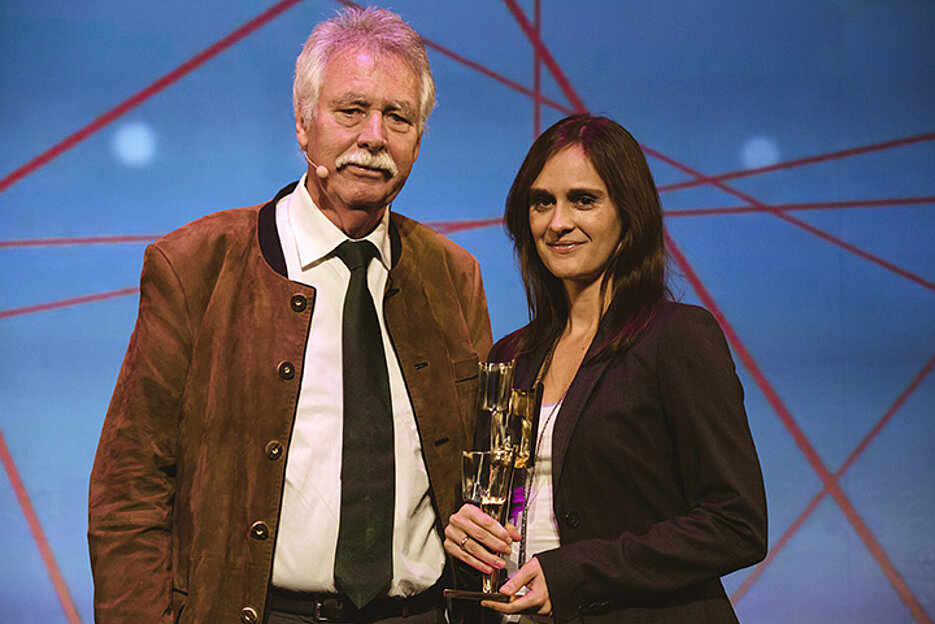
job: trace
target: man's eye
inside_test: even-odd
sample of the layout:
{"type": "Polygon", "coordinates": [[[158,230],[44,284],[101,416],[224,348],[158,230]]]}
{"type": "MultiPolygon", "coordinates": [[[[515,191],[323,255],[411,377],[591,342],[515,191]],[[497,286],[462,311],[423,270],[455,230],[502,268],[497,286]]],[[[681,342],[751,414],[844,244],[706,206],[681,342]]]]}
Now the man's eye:
{"type": "Polygon", "coordinates": [[[398,113],[390,113],[386,116],[391,123],[396,126],[405,126],[411,124],[410,120],[406,117],[398,113]]]}

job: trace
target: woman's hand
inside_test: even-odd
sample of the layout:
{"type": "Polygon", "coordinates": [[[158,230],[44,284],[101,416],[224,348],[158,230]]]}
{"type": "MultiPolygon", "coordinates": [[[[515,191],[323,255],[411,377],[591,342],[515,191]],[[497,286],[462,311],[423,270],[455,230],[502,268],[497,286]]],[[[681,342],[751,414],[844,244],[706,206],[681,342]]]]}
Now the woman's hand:
{"type": "Polygon", "coordinates": [[[511,601],[507,603],[502,602],[482,601],[482,606],[507,614],[524,612],[542,615],[551,615],[552,607],[545,577],[537,558],[533,557],[506,583],[500,588],[499,593],[511,596],[511,601]],[[525,586],[527,589],[526,593],[517,597],[515,593],[525,586]]]}
{"type": "Polygon", "coordinates": [[[512,524],[502,525],[473,505],[465,504],[461,509],[450,517],[448,525],[445,529],[444,547],[446,552],[486,574],[505,566],[505,561],[498,555],[507,555],[511,552],[512,543],[521,539],[520,535],[512,524]]]}

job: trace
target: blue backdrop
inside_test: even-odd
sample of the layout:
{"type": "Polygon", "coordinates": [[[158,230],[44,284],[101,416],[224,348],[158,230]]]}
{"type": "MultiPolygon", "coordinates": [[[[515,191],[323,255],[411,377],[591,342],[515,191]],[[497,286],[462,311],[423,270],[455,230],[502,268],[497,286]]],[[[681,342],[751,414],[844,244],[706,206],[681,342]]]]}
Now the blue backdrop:
{"type": "MultiPolygon", "coordinates": [[[[714,309],[727,332],[747,394],[747,410],[764,469],[770,507],[771,556],[764,563],[725,579],[739,615],[746,622],[931,622],[935,609],[935,466],[934,249],[935,212],[935,4],[929,0],[787,0],[779,2],[673,0],[662,2],[495,0],[448,2],[397,0],[390,4],[427,38],[439,95],[414,172],[393,208],[444,230],[481,260],[496,338],[526,322],[525,302],[507,239],[497,222],[509,184],[536,132],[579,107],[614,117],[633,132],[646,148],[667,212],[676,294],[714,309]]],[[[87,482],[99,431],[136,313],[138,279],[144,243],[207,212],[265,201],[305,168],[295,143],[290,90],[294,60],[311,27],[343,4],[334,0],[283,1],[3,0],[0,4],[0,395],[0,512],[7,536],[0,543],[0,619],[4,622],[90,622],[92,587],[85,539],[87,482]]]]}

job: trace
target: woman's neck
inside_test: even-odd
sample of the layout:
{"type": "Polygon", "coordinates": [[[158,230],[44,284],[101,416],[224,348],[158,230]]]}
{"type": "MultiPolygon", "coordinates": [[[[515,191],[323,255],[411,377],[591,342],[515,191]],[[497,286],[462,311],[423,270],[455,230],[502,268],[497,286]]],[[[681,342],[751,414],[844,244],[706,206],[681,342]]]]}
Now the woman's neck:
{"type": "Polygon", "coordinates": [[[553,403],[561,400],[573,380],[596,333],[603,313],[609,303],[609,295],[602,296],[599,279],[589,284],[582,286],[576,283],[566,283],[566,293],[568,297],[569,309],[568,319],[564,329],[554,345],[551,360],[543,377],[544,395],[542,400],[546,403],[553,403]]]}
{"type": "Polygon", "coordinates": [[[564,283],[568,304],[568,318],[561,338],[568,336],[573,337],[588,337],[589,342],[595,334],[601,319],[610,302],[610,291],[602,292],[601,285],[602,279],[597,279],[585,284],[569,281],[564,283]]]}

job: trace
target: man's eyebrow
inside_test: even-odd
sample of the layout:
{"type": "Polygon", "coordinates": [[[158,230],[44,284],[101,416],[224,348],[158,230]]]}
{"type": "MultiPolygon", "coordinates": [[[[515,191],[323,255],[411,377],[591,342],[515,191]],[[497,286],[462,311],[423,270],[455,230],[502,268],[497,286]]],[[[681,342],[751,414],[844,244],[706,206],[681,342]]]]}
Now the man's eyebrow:
{"type": "Polygon", "coordinates": [[[415,109],[412,104],[404,100],[392,100],[387,103],[386,110],[397,110],[408,116],[415,114],[415,109]]]}
{"type": "Polygon", "coordinates": [[[363,94],[353,93],[344,93],[332,98],[331,103],[334,106],[343,106],[356,105],[365,106],[370,104],[370,99],[363,94]]]}

